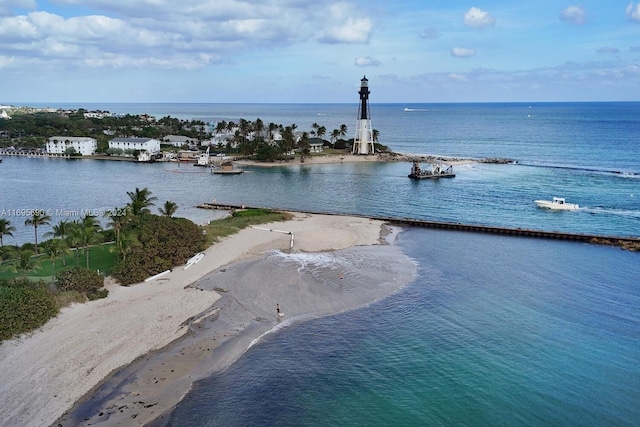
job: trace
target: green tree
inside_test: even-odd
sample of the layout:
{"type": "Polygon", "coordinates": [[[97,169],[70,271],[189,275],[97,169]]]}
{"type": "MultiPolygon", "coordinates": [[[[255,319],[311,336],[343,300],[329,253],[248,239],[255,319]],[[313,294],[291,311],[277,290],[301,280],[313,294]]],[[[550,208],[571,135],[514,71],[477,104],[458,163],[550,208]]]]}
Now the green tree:
{"type": "Polygon", "coordinates": [[[343,123],[340,127],[339,132],[340,136],[343,137],[347,134],[347,126],[344,124],[343,123]]]}
{"type": "Polygon", "coordinates": [[[164,206],[164,207],[159,208],[159,211],[163,216],[172,217],[178,209],[178,205],[172,201],[165,201],[164,206]]]}
{"type": "Polygon", "coordinates": [[[0,219],[0,246],[3,246],[3,236],[12,236],[13,238],[13,232],[17,230],[16,229],[13,225],[12,226],[10,221],[5,219],[0,219]]]}
{"type": "Polygon", "coordinates": [[[28,272],[36,271],[41,268],[38,262],[34,257],[34,252],[28,249],[17,249],[15,255],[16,257],[8,262],[8,266],[12,269],[13,272],[22,274],[22,276],[26,278],[28,272]]]}
{"type": "Polygon", "coordinates": [[[331,133],[331,140],[332,146],[335,146],[335,143],[340,135],[340,131],[338,129],[334,129],[331,133]]]}
{"type": "Polygon", "coordinates": [[[310,155],[310,141],[307,132],[303,132],[302,136],[299,142],[299,146],[301,155],[301,162],[304,162],[304,159],[310,155]]]}
{"type": "Polygon", "coordinates": [[[47,247],[46,252],[51,260],[52,264],[52,277],[50,287],[51,290],[55,289],[55,272],[56,260],[62,256],[63,261],[65,255],[70,252],[66,242],[62,239],[54,238],[47,243],[47,247]]]}
{"type": "Polygon", "coordinates": [[[135,192],[127,192],[127,194],[131,200],[129,204],[127,205],[133,215],[137,216],[150,213],[149,206],[153,206],[157,198],[151,196],[151,191],[147,188],[140,189],[136,187],[135,192]]]}
{"type": "Polygon", "coordinates": [[[119,208],[116,207],[111,211],[104,214],[104,216],[108,218],[108,226],[114,230],[114,234],[115,238],[116,248],[120,248],[122,244],[121,239],[121,232],[124,226],[129,219],[129,216],[125,213],[128,213],[127,209],[119,208]],[[121,212],[124,215],[120,215],[121,212]]]}
{"type": "Polygon", "coordinates": [[[100,242],[102,237],[99,231],[101,227],[98,221],[96,216],[92,215],[85,215],[82,219],[80,223],[80,235],[82,244],[84,248],[86,259],[86,269],[89,269],[89,247],[94,244],[100,242]]]}
{"type": "Polygon", "coordinates": [[[32,215],[32,217],[25,220],[25,226],[34,226],[35,236],[35,253],[38,254],[38,227],[43,225],[47,225],[51,222],[51,217],[42,211],[40,210],[35,210],[32,215]]]}
{"type": "MultiPolygon", "coordinates": [[[[61,220],[60,222],[52,227],[52,231],[47,232],[43,236],[46,238],[57,238],[61,239],[66,242],[67,239],[71,230],[71,224],[66,220],[61,220]]],[[[66,260],[63,256],[63,265],[66,265],[66,260]]]]}

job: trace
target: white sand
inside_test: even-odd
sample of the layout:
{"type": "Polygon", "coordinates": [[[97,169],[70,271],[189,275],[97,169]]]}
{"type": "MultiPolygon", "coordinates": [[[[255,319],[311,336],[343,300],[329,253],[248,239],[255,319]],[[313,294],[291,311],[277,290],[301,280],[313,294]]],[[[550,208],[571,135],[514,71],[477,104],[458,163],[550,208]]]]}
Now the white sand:
{"type": "MultiPolygon", "coordinates": [[[[296,156],[293,160],[289,161],[260,162],[249,160],[238,160],[234,162],[239,165],[262,167],[270,167],[300,165],[328,164],[347,163],[364,163],[387,162],[405,162],[410,163],[414,158],[429,157],[434,157],[430,155],[412,154],[399,154],[393,155],[387,154],[365,155],[357,155],[346,153],[342,155],[330,154],[315,154],[305,158],[303,163],[300,161],[300,157],[296,156]]],[[[442,157],[436,156],[442,159],[447,163],[453,165],[460,165],[476,163],[478,159],[463,159],[442,157]]]]}
{"type": "MultiPolygon", "coordinates": [[[[84,304],[77,304],[65,309],[38,331],[4,343],[0,347],[0,425],[21,426],[48,426],[115,369],[128,364],[151,351],[165,346],[183,335],[189,329],[182,323],[208,308],[221,297],[215,292],[197,290],[186,286],[220,267],[242,259],[259,256],[268,249],[289,249],[290,235],[254,229],[246,229],[206,250],[204,259],[189,268],[177,267],[171,272],[153,281],[128,287],[109,285],[109,298],[84,304]]],[[[296,249],[309,252],[341,249],[357,245],[372,245],[379,241],[381,222],[362,218],[335,216],[297,214],[293,220],[282,223],[273,223],[262,227],[293,232],[296,249]]]]}

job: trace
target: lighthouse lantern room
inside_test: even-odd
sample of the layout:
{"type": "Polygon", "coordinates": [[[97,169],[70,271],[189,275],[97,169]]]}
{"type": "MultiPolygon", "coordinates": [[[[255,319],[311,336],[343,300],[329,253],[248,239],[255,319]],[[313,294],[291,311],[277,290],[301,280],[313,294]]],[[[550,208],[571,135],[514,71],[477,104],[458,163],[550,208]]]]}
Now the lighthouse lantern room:
{"type": "Polygon", "coordinates": [[[375,153],[369,108],[368,97],[370,92],[368,86],[368,80],[365,75],[361,80],[360,91],[359,89],[360,100],[354,142],[352,152],[352,154],[359,154],[366,155],[375,153]]]}

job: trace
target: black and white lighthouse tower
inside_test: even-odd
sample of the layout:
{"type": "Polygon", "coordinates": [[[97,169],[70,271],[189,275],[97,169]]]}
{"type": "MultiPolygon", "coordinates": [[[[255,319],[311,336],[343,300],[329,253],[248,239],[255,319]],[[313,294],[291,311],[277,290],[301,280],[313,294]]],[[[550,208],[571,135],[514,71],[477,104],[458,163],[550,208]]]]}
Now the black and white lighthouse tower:
{"type": "Polygon", "coordinates": [[[370,92],[368,86],[368,80],[365,75],[361,80],[361,84],[359,92],[360,98],[359,108],[352,154],[359,154],[366,155],[375,153],[369,108],[368,99],[370,92]]]}

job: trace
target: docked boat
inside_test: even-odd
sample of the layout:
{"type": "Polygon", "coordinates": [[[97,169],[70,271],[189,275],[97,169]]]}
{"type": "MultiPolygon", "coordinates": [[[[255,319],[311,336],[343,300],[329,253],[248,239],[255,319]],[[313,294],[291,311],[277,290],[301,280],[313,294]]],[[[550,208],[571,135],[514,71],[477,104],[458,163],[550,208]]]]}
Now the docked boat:
{"type": "Polygon", "coordinates": [[[208,167],[210,164],[210,147],[208,147],[205,153],[201,153],[198,157],[196,162],[193,166],[208,167]]]}
{"type": "Polygon", "coordinates": [[[553,197],[552,201],[544,200],[537,200],[533,201],[540,207],[555,210],[569,210],[573,211],[579,209],[579,204],[567,203],[565,198],[557,197],[553,197]]]}
{"type": "Polygon", "coordinates": [[[419,161],[414,161],[411,169],[411,173],[407,177],[414,179],[423,179],[446,178],[450,178],[455,177],[452,165],[445,164],[440,161],[437,161],[431,164],[431,169],[421,169],[419,161]]]}

